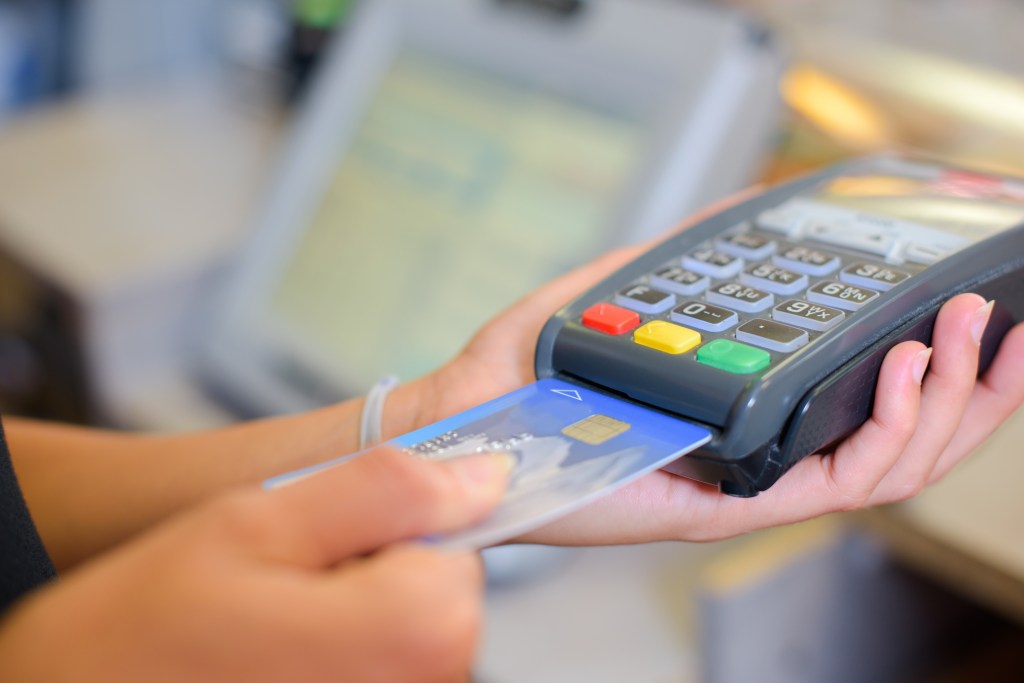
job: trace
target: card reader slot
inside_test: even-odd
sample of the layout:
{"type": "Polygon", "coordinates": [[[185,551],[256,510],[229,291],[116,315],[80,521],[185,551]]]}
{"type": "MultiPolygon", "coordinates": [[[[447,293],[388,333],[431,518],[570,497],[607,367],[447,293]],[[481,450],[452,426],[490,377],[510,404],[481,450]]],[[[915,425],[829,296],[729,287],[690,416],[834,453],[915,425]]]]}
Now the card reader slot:
{"type": "Polygon", "coordinates": [[[775,481],[780,474],[777,462],[771,456],[771,449],[767,446],[736,462],[724,463],[713,455],[708,458],[706,448],[699,449],[665,466],[664,470],[673,474],[716,486],[725,494],[736,497],[754,497],[766,487],[758,483],[765,480],[775,481]],[[751,480],[747,472],[762,472],[761,477],[756,481],[751,480]]]}

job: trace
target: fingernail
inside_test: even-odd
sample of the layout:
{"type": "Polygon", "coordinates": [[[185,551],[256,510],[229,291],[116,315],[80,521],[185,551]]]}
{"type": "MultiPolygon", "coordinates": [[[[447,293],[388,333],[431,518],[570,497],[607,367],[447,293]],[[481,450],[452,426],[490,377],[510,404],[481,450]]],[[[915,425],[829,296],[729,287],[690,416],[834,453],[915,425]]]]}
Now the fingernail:
{"type": "Polygon", "coordinates": [[[491,486],[506,481],[516,463],[516,459],[512,454],[505,452],[493,453],[460,457],[449,461],[449,466],[465,483],[471,487],[491,486]]]}
{"type": "Polygon", "coordinates": [[[995,302],[994,300],[988,302],[976,311],[970,326],[970,333],[973,340],[976,345],[980,345],[985,330],[989,321],[995,302]]]}
{"type": "Polygon", "coordinates": [[[912,371],[915,381],[919,386],[922,384],[924,376],[929,364],[933,352],[933,348],[929,347],[917,353],[913,363],[912,371]]]}

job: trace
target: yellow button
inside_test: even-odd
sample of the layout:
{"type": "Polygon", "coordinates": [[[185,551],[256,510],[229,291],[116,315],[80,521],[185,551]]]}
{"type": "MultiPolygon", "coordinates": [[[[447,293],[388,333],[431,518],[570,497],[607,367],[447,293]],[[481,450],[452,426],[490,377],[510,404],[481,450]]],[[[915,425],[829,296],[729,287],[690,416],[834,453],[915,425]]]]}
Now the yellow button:
{"type": "Polygon", "coordinates": [[[701,335],[697,332],[688,328],[664,321],[656,320],[648,323],[637,329],[634,334],[634,341],[638,344],[670,354],[681,354],[699,345],[702,340],[701,335]]]}

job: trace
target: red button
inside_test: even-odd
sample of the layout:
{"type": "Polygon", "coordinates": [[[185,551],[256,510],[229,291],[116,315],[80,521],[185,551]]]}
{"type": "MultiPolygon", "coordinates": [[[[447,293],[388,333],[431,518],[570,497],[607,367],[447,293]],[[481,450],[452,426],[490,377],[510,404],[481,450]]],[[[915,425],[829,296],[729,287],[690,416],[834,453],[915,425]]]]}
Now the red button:
{"type": "Polygon", "coordinates": [[[620,335],[635,329],[640,323],[640,316],[635,312],[607,303],[598,303],[585,310],[582,316],[582,321],[585,326],[612,335],[620,335]]]}

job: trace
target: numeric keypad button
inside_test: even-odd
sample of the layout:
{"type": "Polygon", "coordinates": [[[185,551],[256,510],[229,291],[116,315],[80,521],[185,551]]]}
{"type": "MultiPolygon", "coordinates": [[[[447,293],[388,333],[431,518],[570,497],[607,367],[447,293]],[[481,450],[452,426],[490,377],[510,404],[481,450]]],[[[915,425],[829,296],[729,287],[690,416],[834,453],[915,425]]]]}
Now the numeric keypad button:
{"type": "Polygon", "coordinates": [[[670,317],[672,321],[688,326],[711,332],[721,332],[734,326],[738,323],[739,317],[734,311],[698,301],[684,301],[671,312],[670,317]]]}
{"type": "Polygon", "coordinates": [[[719,279],[726,279],[734,277],[742,269],[744,262],[742,258],[711,248],[704,248],[683,257],[682,265],[691,271],[719,279]]]}
{"type": "Polygon", "coordinates": [[[789,204],[785,204],[765,210],[756,219],[757,226],[762,229],[780,233],[792,237],[796,236],[803,228],[808,219],[807,212],[789,204]]]}
{"type": "Polygon", "coordinates": [[[769,263],[759,263],[747,267],[740,275],[740,282],[774,293],[784,295],[793,295],[805,289],[810,284],[807,276],[790,270],[784,269],[769,263]]]}
{"type": "Polygon", "coordinates": [[[750,260],[761,260],[769,257],[777,247],[777,242],[761,235],[743,232],[725,237],[716,241],[717,248],[729,254],[750,260]]]}
{"type": "Polygon", "coordinates": [[[772,256],[772,262],[776,265],[804,273],[811,276],[820,277],[830,274],[840,267],[841,261],[839,257],[827,252],[800,246],[794,246],[783,250],[772,256]]]}
{"type": "Polygon", "coordinates": [[[615,304],[644,314],[655,315],[666,311],[677,303],[674,295],[653,288],[646,285],[638,284],[620,290],[615,296],[615,304]]]}
{"type": "Polygon", "coordinates": [[[840,280],[848,284],[856,285],[882,291],[886,291],[910,278],[911,274],[905,271],[889,268],[885,266],[863,262],[853,264],[843,269],[840,274],[840,280]]]}
{"type": "Polygon", "coordinates": [[[868,289],[835,281],[824,281],[816,284],[807,291],[806,298],[810,301],[850,311],[858,310],[878,297],[879,292],[868,289]]]}
{"type": "Polygon", "coordinates": [[[745,312],[759,312],[770,308],[774,303],[774,296],[767,292],[735,282],[727,282],[715,286],[708,290],[705,296],[709,303],[745,312]]]}
{"type": "Polygon", "coordinates": [[[710,284],[710,280],[708,276],[692,272],[678,266],[670,266],[661,269],[652,274],[650,278],[651,285],[662,290],[685,296],[695,296],[707,289],[710,284]]]}
{"type": "Polygon", "coordinates": [[[845,317],[845,313],[838,309],[797,299],[791,299],[774,308],[772,314],[774,320],[819,332],[824,332],[838,325],[845,317]]]}
{"type": "Polygon", "coordinates": [[[770,320],[762,319],[754,319],[744,324],[736,330],[736,340],[774,351],[787,353],[795,351],[809,342],[809,336],[807,332],[801,329],[770,320]]]}

